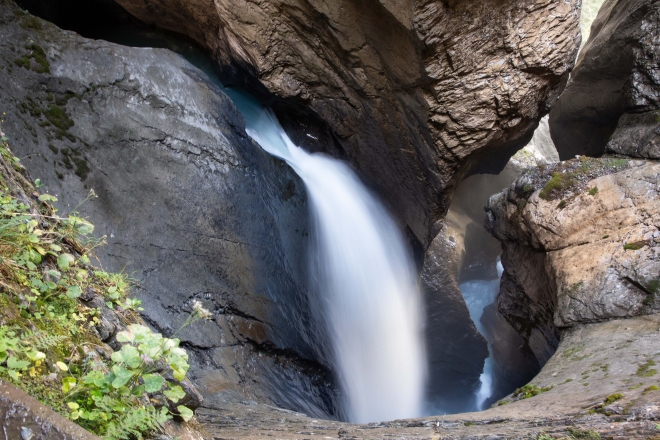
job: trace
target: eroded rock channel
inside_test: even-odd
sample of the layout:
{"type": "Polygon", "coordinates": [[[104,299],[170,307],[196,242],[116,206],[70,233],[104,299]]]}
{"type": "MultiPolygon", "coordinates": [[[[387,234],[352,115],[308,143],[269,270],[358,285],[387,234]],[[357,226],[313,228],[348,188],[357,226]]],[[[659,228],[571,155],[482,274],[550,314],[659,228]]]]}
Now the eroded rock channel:
{"type": "Polygon", "coordinates": [[[205,400],[197,414],[201,437],[218,438],[526,438],[542,435],[629,438],[654,434],[659,407],[654,366],[659,354],[658,173],[657,157],[658,59],[649,36],[658,32],[658,4],[651,1],[606,1],[569,81],[580,43],[578,1],[382,1],[325,3],[316,1],[204,2],[33,0],[0,0],[0,105],[7,114],[2,125],[27,170],[58,198],[61,211],[71,210],[93,188],[99,197],[79,208],[109,241],[97,254],[101,266],[130,272],[138,280],[144,320],[156,330],[170,336],[191,312],[192,301],[202,302],[214,319],[177,335],[190,355],[190,378],[205,400]],[[426,375],[420,419],[347,425],[346,395],[337,368],[332,328],[320,326],[307,261],[313,258],[314,214],[297,165],[267,154],[250,136],[250,106],[272,108],[291,141],[304,150],[343,160],[392,217],[420,280],[426,375]],[[626,84],[617,103],[602,104],[591,79],[603,77],[611,84],[626,84]],[[599,54],[614,47],[633,67],[609,77],[599,54]],[[549,126],[563,160],[581,154],[611,156],[558,161],[543,116],[554,107],[549,126]],[[606,117],[596,117],[576,104],[585,93],[606,117]]]}

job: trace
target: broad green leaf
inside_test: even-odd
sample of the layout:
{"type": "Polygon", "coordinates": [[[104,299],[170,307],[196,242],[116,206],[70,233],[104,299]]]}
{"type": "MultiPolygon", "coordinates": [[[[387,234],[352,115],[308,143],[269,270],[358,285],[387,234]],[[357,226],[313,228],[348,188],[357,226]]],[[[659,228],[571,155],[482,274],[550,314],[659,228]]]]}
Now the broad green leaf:
{"type": "Polygon", "coordinates": [[[73,402],[68,402],[67,405],[70,409],[75,410],[79,409],[79,405],[77,403],[73,402]]]}
{"type": "Polygon", "coordinates": [[[143,385],[138,385],[131,390],[131,394],[138,397],[142,396],[142,395],[145,391],[145,386],[143,385]]]}
{"type": "Polygon", "coordinates": [[[9,369],[11,370],[7,370],[7,372],[13,379],[18,381],[21,375],[17,371],[13,370],[9,369]]]}
{"type": "Polygon", "coordinates": [[[137,324],[128,325],[128,329],[135,335],[135,342],[140,343],[146,341],[155,337],[158,338],[162,338],[161,334],[154,333],[147,327],[143,325],[137,324]]]}
{"type": "Polygon", "coordinates": [[[113,373],[115,374],[115,378],[112,383],[113,388],[117,389],[125,386],[128,381],[132,378],[133,372],[122,367],[118,365],[114,365],[112,368],[113,373]]]}
{"type": "Polygon", "coordinates": [[[36,188],[40,188],[42,185],[41,179],[37,178],[34,182],[36,188]]]}
{"type": "Polygon", "coordinates": [[[72,377],[64,377],[62,380],[62,391],[63,393],[67,393],[73,388],[76,386],[76,380],[72,377]]]}
{"type": "MultiPolygon", "coordinates": [[[[120,342],[124,342],[133,343],[134,341],[134,335],[132,332],[126,331],[121,331],[123,332],[119,332],[116,336],[117,341],[120,342]]],[[[112,306],[107,306],[110,307],[112,306]]]]}
{"type": "Polygon", "coordinates": [[[194,415],[193,411],[187,407],[183,405],[180,405],[176,407],[179,413],[179,414],[183,420],[187,422],[192,419],[194,415]]]}
{"type": "Polygon", "coordinates": [[[59,245],[55,244],[50,244],[49,247],[52,250],[56,252],[61,252],[62,250],[62,249],[59,245]]]}
{"type": "Polygon", "coordinates": [[[11,369],[20,370],[27,368],[30,364],[30,362],[26,361],[22,361],[18,360],[15,356],[12,356],[7,359],[7,367],[11,369]]]}
{"type": "Polygon", "coordinates": [[[180,400],[184,397],[185,397],[185,393],[181,387],[182,386],[176,385],[172,386],[171,384],[167,384],[169,389],[164,391],[163,393],[168,399],[174,403],[178,402],[180,400]]]}
{"type": "Polygon", "coordinates": [[[154,393],[160,391],[163,385],[164,381],[163,377],[158,374],[145,374],[142,378],[144,382],[145,387],[145,391],[149,393],[154,393]]]}
{"type": "Polygon", "coordinates": [[[59,268],[63,271],[64,271],[68,270],[71,265],[75,262],[75,257],[72,255],[68,253],[62,253],[57,259],[57,263],[59,268]]]}
{"type": "Polygon", "coordinates": [[[130,345],[123,345],[121,350],[112,354],[111,357],[112,360],[118,363],[124,363],[132,368],[136,368],[140,366],[141,362],[140,354],[137,348],[130,345]]]}
{"type": "Polygon", "coordinates": [[[82,292],[79,286],[75,285],[73,285],[68,288],[66,292],[66,295],[70,298],[74,299],[80,297],[80,296],[82,292]]]}
{"type": "Polygon", "coordinates": [[[30,261],[31,261],[35,264],[40,264],[42,260],[42,258],[40,254],[35,250],[31,248],[29,250],[28,249],[30,261]]]}
{"type": "Polygon", "coordinates": [[[83,264],[89,264],[90,262],[89,257],[87,255],[83,255],[82,257],[81,255],[80,262],[83,264]]]}

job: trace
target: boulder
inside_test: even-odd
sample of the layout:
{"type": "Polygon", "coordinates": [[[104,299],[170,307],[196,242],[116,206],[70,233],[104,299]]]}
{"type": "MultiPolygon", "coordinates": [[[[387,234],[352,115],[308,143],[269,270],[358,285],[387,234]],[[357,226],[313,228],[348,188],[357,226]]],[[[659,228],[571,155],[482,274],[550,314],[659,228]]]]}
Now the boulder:
{"type": "Polygon", "coordinates": [[[581,53],[568,85],[550,114],[551,134],[563,161],[579,154],[598,156],[606,152],[612,152],[640,158],[658,158],[657,112],[660,108],[660,48],[657,43],[660,33],[660,4],[653,0],[606,0],[592,26],[592,32],[581,53]]]}
{"type": "MultiPolygon", "coordinates": [[[[144,307],[143,317],[153,328],[169,337],[177,331],[189,315],[193,301],[199,301],[212,313],[213,321],[198,321],[177,335],[191,356],[189,377],[196,383],[211,384],[214,371],[225,368],[239,370],[238,380],[246,382],[241,399],[257,397],[264,402],[297,408],[297,400],[305,401],[307,412],[331,417],[335,409],[324,340],[311,322],[307,304],[304,253],[309,230],[304,187],[291,168],[262,151],[245,133],[243,119],[225,94],[203,73],[181,57],[167,50],[132,48],[86,39],[23,12],[10,0],[0,0],[0,107],[3,112],[3,129],[32,176],[41,180],[43,191],[57,196],[61,216],[76,211],[96,224],[95,237],[104,237],[108,244],[97,249],[98,265],[113,271],[124,271],[137,282],[136,292],[144,307]],[[257,374],[254,369],[276,366],[280,374],[298,375],[307,388],[283,390],[267,382],[275,377],[257,374]],[[228,346],[241,347],[246,354],[229,364],[211,354],[214,349],[228,346]],[[92,189],[96,196],[82,203],[92,189]]],[[[106,325],[102,337],[112,337],[113,327],[106,325]]],[[[200,388],[206,398],[210,388],[200,388]]],[[[209,400],[218,404],[218,395],[209,400]]]]}
{"type": "Polygon", "coordinates": [[[561,163],[551,168],[526,173],[508,189],[489,200],[487,226],[493,235],[502,242],[504,271],[498,303],[499,310],[529,344],[541,364],[551,355],[558,342],[558,329],[586,323],[657,313],[659,308],[660,275],[660,188],[658,179],[660,164],[654,162],[583,158],[561,163]]]}
{"type": "Polygon", "coordinates": [[[527,0],[423,0],[307,1],[293,0],[241,1],[157,0],[117,0],[130,13],[149,24],[188,35],[211,51],[223,74],[223,81],[247,87],[273,106],[295,141],[311,151],[324,151],[350,161],[369,185],[375,188],[421,248],[426,249],[437,232],[432,226],[446,213],[454,186],[469,172],[496,171],[504,166],[509,157],[528,142],[540,118],[550,110],[569,76],[579,45],[579,1],[527,0]]]}

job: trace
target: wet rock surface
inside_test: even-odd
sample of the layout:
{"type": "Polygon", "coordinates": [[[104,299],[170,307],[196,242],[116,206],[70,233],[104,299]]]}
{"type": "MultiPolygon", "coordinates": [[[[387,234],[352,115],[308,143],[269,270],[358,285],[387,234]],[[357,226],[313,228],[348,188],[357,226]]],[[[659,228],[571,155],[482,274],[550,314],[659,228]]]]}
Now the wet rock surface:
{"type": "Polygon", "coordinates": [[[551,134],[562,159],[569,159],[578,154],[597,156],[607,151],[636,157],[658,159],[657,112],[660,108],[660,49],[657,43],[660,33],[660,4],[653,0],[608,0],[603,5],[592,27],[592,33],[581,53],[568,85],[550,115],[551,134]]]}
{"type": "MultiPolygon", "coordinates": [[[[304,243],[307,239],[307,211],[303,186],[289,167],[267,155],[246,137],[242,119],[229,99],[205,75],[173,52],[156,49],[136,49],[85,39],[22,12],[11,1],[0,1],[0,88],[0,107],[6,114],[3,129],[32,176],[41,180],[45,191],[58,196],[61,213],[77,209],[95,224],[97,236],[105,235],[109,243],[97,252],[100,264],[113,271],[127,270],[136,279],[146,322],[166,335],[172,335],[187,318],[193,299],[211,311],[215,320],[184,329],[178,336],[191,356],[190,376],[205,396],[214,393],[208,404],[250,398],[326,416],[334,411],[333,383],[322,363],[327,361],[321,340],[310,324],[305,291],[304,243]],[[98,196],[77,207],[87,195],[92,188],[98,196]],[[236,350],[240,355],[219,357],[216,353],[236,350]],[[286,388],[280,385],[283,376],[289,380],[286,388]],[[227,387],[226,377],[232,377],[232,387],[227,387]]],[[[109,319],[100,330],[107,339],[116,331],[109,319]]]]}
{"type": "Polygon", "coordinates": [[[530,385],[542,389],[549,389],[532,397],[516,400],[511,396],[501,401],[499,405],[483,412],[448,415],[361,425],[351,425],[338,422],[307,418],[300,414],[261,405],[246,403],[217,412],[199,411],[199,418],[212,437],[226,439],[371,439],[394,438],[417,439],[481,439],[504,438],[522,439],[535,438],[542,434],[557,438],[605,438],[611,439],[654,438],[657,434],[656,424],[660,421],[660,392],[656,389],[658,382],[657,364],[660,360],[660,315],[653,315],[592,324],[581,324],[563,331],[562,340],[556,353],[530,385]]]}
{"type": "Polygon", "coordinates": [[[383,196],[400,221],[407,226],[414,240],[425,249],[436,235],[433,226],[448,207],[452,189],[468,171],[486,163],[490,170],[503,167],[510,155],[526,144],[542,115],[548,112],[568,77],[579,46],[578,1],[440,1],[323,1],[273,0],[257,2],[178,0],[119,0],[120,5],[145,22],[186,34],[211,50],[229,82],[243,84],[262,95],[272,104],[298,143],[313,151],[322,150],[349,160],[359,171],[361,176],[383,196]]]}

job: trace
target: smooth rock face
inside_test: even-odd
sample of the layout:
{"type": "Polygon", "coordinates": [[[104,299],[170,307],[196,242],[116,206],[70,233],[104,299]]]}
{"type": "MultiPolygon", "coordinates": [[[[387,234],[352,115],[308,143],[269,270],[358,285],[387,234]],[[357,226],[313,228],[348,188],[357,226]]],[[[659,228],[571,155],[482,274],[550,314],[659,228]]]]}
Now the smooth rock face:
{"type": "Polygon", "coordinates": [[[656,313],[660,307],[660,245],[660,180],[660,164],[653,162],[631,161],[628,169],[581,182],[575,191],[567,189],[561,199],[542,199],[539,191],[532,192],[535,184],[532,175],[523,176],[507,190],[491,198],[488,204],[487,228],[503,243],[503,262],[505,270],[498,299],[499,309],[529,343],[539,359],[556,344],[556,327],[569,327],[579,324],[656,313]]]}
{"type": "Polygon", "coordinates": [[[652,128],[660,106],[660,46],[656,43],[660,37],[660,4],[653,0],[606,0],[592,26],[592,33],[581,53],[568,85],[550,114],[550,124],[552,137],[563,160],[571,158],[578,154],[597,156],[607,151],[643,158],[657,158],[658,135],[652,128]]]}
{"type": "Polygon", "coordinates": [[[297,142],[312,150],[322,150],[349,160],[359,171],[361,176],[383,196],[402,224],[406,225],[417,243],[425,249],[436,235],[433,226],[448,208],[452,189],[469,170],[502,168],[510,155],[527,143],[541,116],[550,109],[566,81],[580,44],[578,0],[493,0],[357,1],[285,0],[252,1],[220,0],[213,2],[194,0],[118,0],[128,11],[145,22],[186,34],[211,50],[228,80],[244,84],[267,97],[297,142]]]}
{"type": "Polygon", "coordinates": [[[114,271],[125,269],[137,282],[146,322],[166,335],[172,335],[190,314],[192,300],[198,300],[212,312],[214,320],[197,322],[177,335],[191,355],[190,378],[198,385],[211,407],[230,400],[256,399],[325,416],[334,411],[332,384],[320,364],[326,361],[322,335],[316,335],[306,303],[304,251],[307,234],[307,210],[302,183],[283,162],[273,159],[246,137],[243,120],[229,99],[202,73],[179,56],[166,50],[129,48],[100,41],[87,40],[21,12],[11,1],[0,1],[0,107],[6,114],[3,129],[33,177],[42,180],[45,191],[58,196],[61,214],[78,209],[96,225],[96,236],[106,235],[108,244],[96,250],[101,266],[114,271]],[[92,188],[99,196],[75,208],[92,188]],[[279,388],[279,376],[288,377],[288,389],[279,388]],[[39,61],[40,47],[49,66],[47,70],[39,61]],[[216,356],[218,349],[227,355],[216,356]]]}

